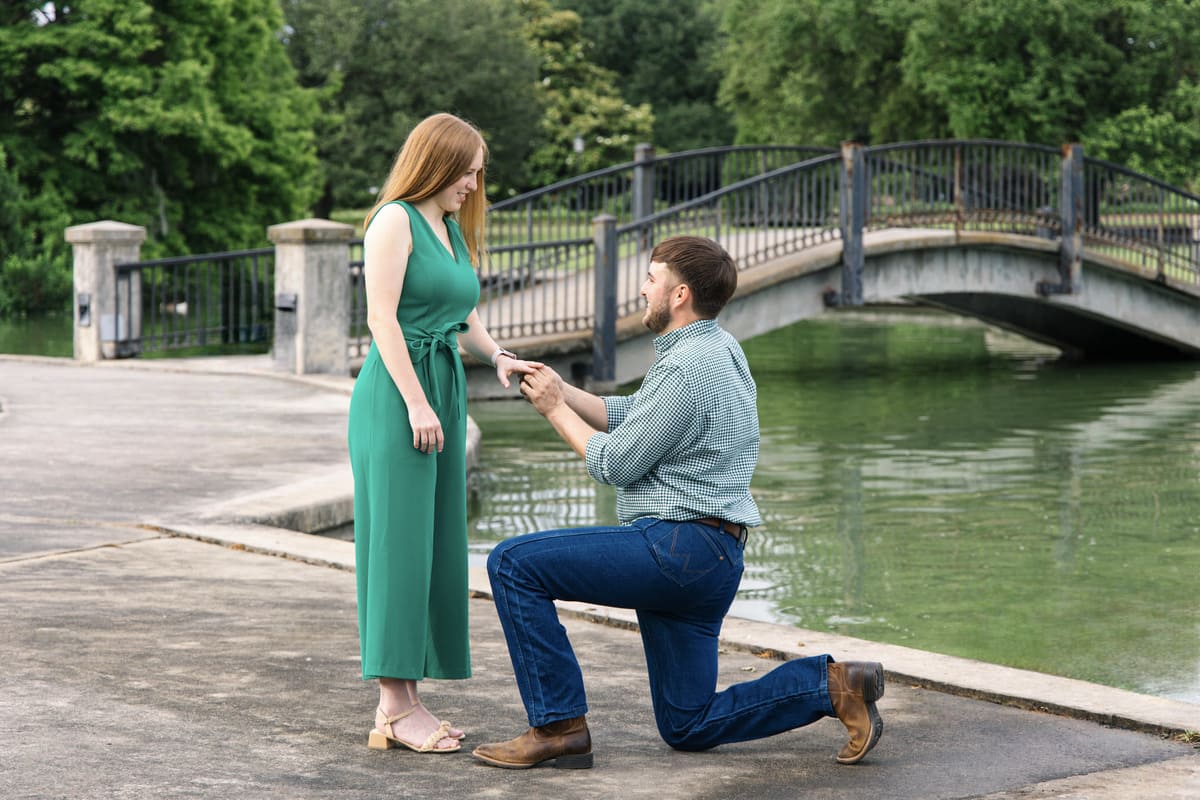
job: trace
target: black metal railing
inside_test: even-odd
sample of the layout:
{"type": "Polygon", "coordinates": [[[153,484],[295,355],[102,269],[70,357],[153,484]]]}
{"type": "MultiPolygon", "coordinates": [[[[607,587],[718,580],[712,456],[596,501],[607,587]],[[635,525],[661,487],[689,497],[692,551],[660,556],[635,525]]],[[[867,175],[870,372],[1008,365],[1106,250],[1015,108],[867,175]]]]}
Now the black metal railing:
{"type": "Polygon", "coordinates": [[[1171,282],[1200,287],[1200,197],[1123,167],[1096,159],[1084,158],[1084,208],[1082,230],[1086,249],[1109,257],[1161,282],[1171,282]]]}
{"type": "Polygon", "coordinates": [[[884,145],[865,149],[865,163],[868,171],[867,230],[903,227],[940,228],[1005,232],[1046,236],[1059,235],[1060,152],[1051,147],[1018,143],[984,140],[976,141],[927,141],[884,145]]]}
{"type": "Polygon", "coordinates": [[[369,350],[372,339],[367,320],[366,292],[363,268],[364,264],[362,239],[357,239],[350,242],[349,247],[350,252],[349,259],[350,299],[348,341],[349,357],[353,359],[364,358],[369,350]]]}
{"type": "Polygon", "coordinates": [[[742,145],[709,148],[655,156],[649,148],[641,147],[636,160],[578,176],[493,204],[488,211],[489,241],[497,247],[588,238],[592,236],[592,218],[601,213],[611,214],[622,224],[634,221],[748,178],[768,172],[803,158],[834,152],[831,148],[782,145],[742,145]]]}
{"type": "Polygon", "coordinates": [[[118,264],[115,269],[115,313],[111,319],[99,319],[102,342],[112,343],[117,356],[198,349],[208,352],[263,352],[269,347],[274,327],[274,247],[118,264]]]}
{"type": "MultiPolygon", "coordinates": [[[[659,156],[641,148],[637,160],[566,181],[491,206],[488,219],[490,245],[480,269],[480,314],[498,340],[586,333],[596,328],[598,240],[613,236],[604,258],[611,260],[616,316],[635,313],[648,250],[665,237],[684,233],[718,238],[743,270],[805,249],[859,245],[863,234],[897,228],[1014,233],[1063,240],[1064,191],[1075,197],[1068,207],[1080,208],[1074,230],[1083,250],[1151,279],[1200,289],[1200,197],[1122,167],[1043,146],[986,140],[937,140],[829,150],[824,148],[753,146],[709,149],[659,156]]],[[[119,265],[117,272],[118,314],[100,323],[121,354],[200,347],[265,347],[273,332],[273,252],[272,248],[119,265]]],[[[361,358],[369,348],[361,240],[355,240],[347,253],[351,286],[348,335],[350,358],[361,358]]],[[[1069,273],[1057,291],[1070,291],[1069,273]]]]}

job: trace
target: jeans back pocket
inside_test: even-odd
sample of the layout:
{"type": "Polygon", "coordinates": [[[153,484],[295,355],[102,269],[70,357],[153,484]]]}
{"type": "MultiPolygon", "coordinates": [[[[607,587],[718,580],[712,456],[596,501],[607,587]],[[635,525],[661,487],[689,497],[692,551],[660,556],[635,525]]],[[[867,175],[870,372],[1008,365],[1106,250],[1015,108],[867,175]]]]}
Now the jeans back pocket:
{"type": "Polygon", "coordinates": [[[660,571],[679,586],[684,587],[706,576],[725,561],[725,554],[710,538],[708,532],[693,524],[663,522],[645,531],[660,571]]]}

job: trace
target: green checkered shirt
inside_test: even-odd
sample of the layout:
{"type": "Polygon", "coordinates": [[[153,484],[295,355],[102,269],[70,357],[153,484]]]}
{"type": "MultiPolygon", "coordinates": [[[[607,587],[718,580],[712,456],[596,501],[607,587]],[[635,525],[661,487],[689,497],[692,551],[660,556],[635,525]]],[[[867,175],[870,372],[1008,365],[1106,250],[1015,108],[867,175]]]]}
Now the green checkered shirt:
{"type": "Polygon", "coordinates": [[[618,487],[618,518],[624,523],[646,516],[682,521],[712,516],[748,526],[761,525],[761,517],[748,489],[760,449],[755,386],[740,344],[713,320],[701,320],[655,338],[656,359],[636,394],[604,397],[609,432],[599,432],[588,438],[585,463],[594,480],[618,487]]]}

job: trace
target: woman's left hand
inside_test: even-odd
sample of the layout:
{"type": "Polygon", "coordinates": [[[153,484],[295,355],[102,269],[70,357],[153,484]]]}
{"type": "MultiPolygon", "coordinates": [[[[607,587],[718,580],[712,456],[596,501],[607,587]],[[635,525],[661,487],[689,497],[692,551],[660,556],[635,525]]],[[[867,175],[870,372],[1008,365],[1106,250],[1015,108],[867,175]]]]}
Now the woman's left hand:
{"type": "Polygon", "coordinates": [[[496,365],[496,372],[498,380],[506,388],[510,388],[510,376],[515,373],[524,375],[529,374],[544,366],[542,362],[521,360],[504,354],[497,356],[496,365]]]}

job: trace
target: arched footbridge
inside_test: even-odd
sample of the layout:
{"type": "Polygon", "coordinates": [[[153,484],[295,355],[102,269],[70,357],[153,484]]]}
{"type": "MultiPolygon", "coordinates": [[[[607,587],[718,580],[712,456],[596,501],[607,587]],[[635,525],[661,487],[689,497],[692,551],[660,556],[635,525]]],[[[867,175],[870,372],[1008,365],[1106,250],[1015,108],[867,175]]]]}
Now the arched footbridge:
{"type": "Polygon", "coordinates": [[[489,221],[494,246],[482,274],[484,290],[480,308],[491,331],[510,346],[552,360],[599,385],[626,382],[642,375],[651,358],[650,339],[640,325],[642,303],[638,294],[653,243],[677,234],[705,235],[721,241],[740,268],[738,295],[722,315],[722,324],[742,339],[840,308],[903,300],[972,316],[1087,359],[1200,358],[1200,197],[1123,167],[1086,157],[1081,146],[1050,147],[997,141],[927,141],[866,147],[847,143],[838,151],[795,150],[791,161],[742,179],[692,178],[700,194],[662,209],[664,159],[640,158],[638,162],[558,184],[493,208],[489,221]],[[536,223],[552,232],[535,243],[520,233],[536,223]]]}

